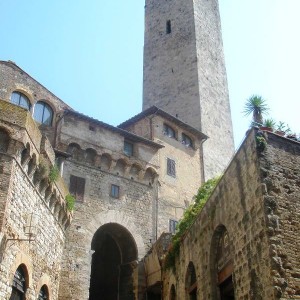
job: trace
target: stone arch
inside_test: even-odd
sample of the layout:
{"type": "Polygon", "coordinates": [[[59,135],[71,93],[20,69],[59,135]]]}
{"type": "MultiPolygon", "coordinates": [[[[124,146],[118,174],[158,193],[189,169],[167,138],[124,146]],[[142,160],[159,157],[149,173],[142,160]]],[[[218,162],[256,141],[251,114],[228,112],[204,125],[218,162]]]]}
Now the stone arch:
{"type": "Polygon", "coordinates": [[[2,152],[6,153],[8,150],[9,145],[10,141],[10,136],[8,132],[8,131],[1,127],[0,128],[0,152],[2,152]]]}
{"type": "Polygon", "coordinates": [[[155,169],[151,167],[148,167],[146,170],[146,171],[144,175],[144,181],[145,181],[151,185],[155,182],[154,181],[158,174],[157,173],[155,169]]]}
{"type": "Polygon", "coordinates": [[[26,164],[31,155],[31,150],[30,145],[31,144],[27,143],[25,148],[22,150],[21,155],[21,165],[22,165],[26,164]]]}
{"type": "Polygon", "coordinates": [[[186,297],[187,300],[197,300],[197,277],[195,267],[193,263],[193,262],[190,261],[187,268],[185,279],[186,297]]]}
{"type": "Polygon", "coordinates": [[[9,285],[12,286],[13,281],[15,273],[15,272],[20,265],[24,266],[26,272],[27,280],[28,278],[28,283],[27,289],[30,285],[31,287],[32,279],[32,265],[31,260],[26,254],[22,253],[18,253],[10,269],[9,280],[9,285]]]}
{"type": "Polygon", "coordinates": [[[51,282],[51,281],[50,277],[46,274],[43,274],[39,280],[37,286],[36,291],[36,295],[39,295],[40,290],[44,287],[46,287],[48,295],[48,299],[52,299],[51,282]]]}
{"type": "Polygon", "coordinates": [[[118,159],[116,163],[115,170],[115,172],[119,175],[124,175],[126,170],[127,162],[123,159],[118,159]]]}
{"type": "Polygon", "coordinates": [[[100,166],[102,170],[109,170],[111,166],[112,162],[112,158],[110,154],[106,153],[104,153],[101,155],[100,162],[100,166]]]}
{"type": "Polygon", "coordinates": [[[90,164],[93,165],[95,164],[95,162],[97,154],[96,150],[91,148],[87,148],[85,151],[84,157],[85,155],[85,161],[90,164]]]}
{"type": "Polygon", "coordinates": [[[68,145],[67,152],[67,153],[71,154],[72,158],[78,160],[81,158],[81,154],[82,150],[80,146],[76,143],[71,143],[68,145]]]}
{"type": "Polygon", "coordinates": [[[141,164],[133,163],[130,169],[129,174],[132,179],[137,180],[139,177],[139,175],[142,169],[142,166],[140,165],[141,164]]]}
{"type": "Polygon", "coordinates": [[[233,250],[228,231],[224,225],[219,225],[215,230],[212,238],[210,252],[210,264],[211,286],[211,292],[213,300],[234,300],[233,271],[233,250]]]}
{"type": "MultiPolygon", "coordinates": [[[[109,223],[116,223],[127,229],[132,235],[135,241],[137,248],[138,255],[138,259],[142,259],[146,254],[146,250],[144,242],[142,237],[139,232],[138,228],[134,224],[134,222],[131,217],[128,216],[121,211],[113,210],[109,210],[96,215],[87,226],[87,231],[89,236],[90,244],[95,232],[103,225],[109,223]]],[[[91,249],[87,249],[88,252],[91,249]]]]}
{"type": "Polygon", "coordinates": [[[92,239],[91,248],[94,252],[92,256],[92,260],[90,286],[90,300],[107,299],[134,299],[134,275],[136,270],[138,254],[135,241],[131,233],[124,227],[116,223],[108,223],[103,225],[97,230],[92,239]]]}
{"type": "Polygon", "coordinates": [[[28,174],[30,177],[33,173],[37,165],[37,158],[35,153],[33,153],[33,154],[30,160],[29,159],[27,174],[28,172],[28,174]]]}

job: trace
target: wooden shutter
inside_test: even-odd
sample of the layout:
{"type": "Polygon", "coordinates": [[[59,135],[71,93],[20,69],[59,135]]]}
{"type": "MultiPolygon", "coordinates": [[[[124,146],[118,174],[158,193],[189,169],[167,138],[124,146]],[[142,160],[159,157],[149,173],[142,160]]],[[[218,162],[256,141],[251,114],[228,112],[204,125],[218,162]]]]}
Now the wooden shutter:
{"type": "Polygon", "coordinates": [[[85,179],[83,178],[71,175],[70,178],[70,184],[69,189],[71,194],[75,197],[77,201],[83,202],[84,197],[85,183],[85,179]]]}

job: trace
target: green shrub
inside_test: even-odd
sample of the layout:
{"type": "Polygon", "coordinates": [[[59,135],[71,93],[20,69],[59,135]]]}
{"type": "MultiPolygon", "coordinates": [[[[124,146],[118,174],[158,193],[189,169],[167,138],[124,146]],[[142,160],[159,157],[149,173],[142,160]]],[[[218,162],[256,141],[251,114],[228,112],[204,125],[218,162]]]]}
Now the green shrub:
{"type": "Polygon", "coordinates": [[[70,194],[68,194],[65,199],[67,207],[67,208],[69,211],[73,211],[74,210],[75,202],[75,198],[70,194]]]}
{"type": "Polygon", "coordinates": [[[56,182],[59,176],[59,169],[57,165],[56,164],[54,165],[50,168],[49,177],[49,179],[51,183],[56,182]]]}

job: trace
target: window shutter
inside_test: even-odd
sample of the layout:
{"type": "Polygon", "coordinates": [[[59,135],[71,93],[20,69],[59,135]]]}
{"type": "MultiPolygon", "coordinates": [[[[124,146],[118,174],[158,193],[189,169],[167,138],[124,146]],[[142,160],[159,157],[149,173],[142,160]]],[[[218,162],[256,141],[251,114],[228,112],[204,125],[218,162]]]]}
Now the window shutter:
{"type": "Polygon", "coordinates": [[[169,176],[176,177],[176,166],[175,161],[169,158],[167,158],[167,173],[169,176]]]}
{"type": "Polygon", "coordinates": [[[84,197],[85,183],[85,179],[83,178],[71,175],[70,178],[70,183],[69,190],[71,194],[75,197],[77,201],[83,202],[84,197]]]}
{"type": "Polygon", "coordinates": [[[81,201],[82,202],[84,198],[85,183],[85,179],[83,178],[78,177],[77,180],[77,192],[76,197],[77,201],[81,201]]]}

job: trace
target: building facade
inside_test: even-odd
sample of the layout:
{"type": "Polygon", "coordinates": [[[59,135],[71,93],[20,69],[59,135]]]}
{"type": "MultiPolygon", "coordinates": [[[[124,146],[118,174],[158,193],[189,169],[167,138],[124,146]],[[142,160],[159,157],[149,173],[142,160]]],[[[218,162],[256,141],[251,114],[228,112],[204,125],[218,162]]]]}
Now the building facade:
{"type": "Polygon", "coordinates": [[[298,254],[299,218],[299,144],[271,134],[263,137],[267,149],[257,150],[256,130],[251,132],[225,172],[212,196],[182,241],[180,256],[176,262],[176,271],[163,270],[164,259],[177,224],[186,209],[193,201],[199,187],[206,179],[223,172],[233,152],[232,130],[217,1],[146,1],[146,14],[144,69],[144,108],[142,112],[116,127],[76,112],[13,62],[0,61],[0,298],[7,300],[67,300],[200,299],[299,299],[299,258],[298,254]]]}

